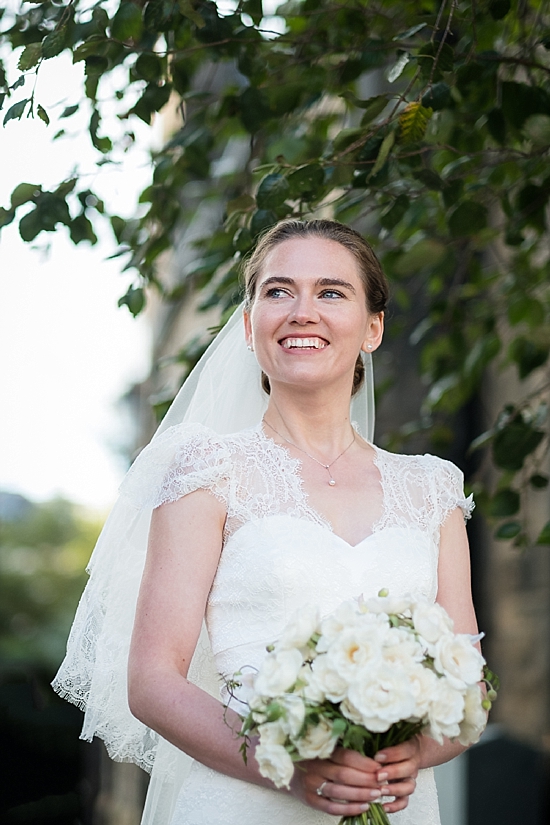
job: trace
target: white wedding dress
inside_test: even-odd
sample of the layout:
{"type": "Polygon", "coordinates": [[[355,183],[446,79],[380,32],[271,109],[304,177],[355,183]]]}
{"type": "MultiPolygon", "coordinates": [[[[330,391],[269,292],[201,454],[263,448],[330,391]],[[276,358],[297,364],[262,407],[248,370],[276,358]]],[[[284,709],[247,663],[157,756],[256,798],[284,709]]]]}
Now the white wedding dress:
{"type": "MultiPolygon", "coordinates": [[[[266,645],[277,639],[293,612],[304,603],[317,604],[325,615],[345,600],[359,595],[372,596],[385,587],[395,596],[408,593],[431,600],[436,599],[439,529],[448,514],[459,505],[468,516],[473,504],[464,498],[462,475],[454,465],[435,457],[394,455],[375,447],[381,486],[381,515],[368,534],[354,547],[334,533],[330,524],[309,506],[300,475],[301,462],[263,433],[261,426],[233,435],[220,437],[201,426],[185,426],[169,429],[149,451],[176,456],[159,484],[155,505],[178,498],[198,488],[206,488],[226,504],[227,518],[223,551],[208,600],[206,623],[218,674],[228,676],[245,666],[257,667],[265,653],[266,645]]],[[[280,792],[268,790],[220,774],[195,761],[178,795],[170,825],[208,825],[219,822],[229,825],[328,825],[340,819],[314,810],[280,792]]],[[[432,769],[422,771],[407,809],[389,817],[397,825],[438,825],[440,819],[432,769]]],[[[132,470],[122,492],[132,497],[132,470]]],[[[228,701],[222,687],[221,698],[228,701]]]]}
{"type": "MultiPolygon", "coordinates": [[[[233,779],[195,762],[181,766],[186,757],[129,714],[125,687],[127,651],[143,560],[131,557],[131,532],[150,509],[199,489],[206,489],[223,502],[227,510],[223,549],[207,605],[206,620],[209,642],[201,638],[188,677],[226,702],[222,676],[230,676],[243,667],[258,667],[267,645],[278,638],[294,610],[306,603],[317,604],[324,615],[349,598],[374,596],[385,587],[395,596],[407,593],[434,601],[436,597],[440,525],[458,505],[468,517],[474,504],[464,498],[462,474],[453,464],[432,456],[395,455],[374,447],[380,482],[378,517],[359,544],[351,546],[309,505],[300,474],[301,462],[263,433],[262,425],[231,435],[219,436],[205,426],[181,424],[162,432],[140,455],[121,486],[122,505],[114,516],[123,525],[136,515],[112,568],[108,584],[100,576],[94,590],[94,557],[91,566],[92,577],[75,618],[67,656],[53,685],[60,694],[87,709],[82,738],[100,735],[114,759],[132,759],[153,772],[143,820],[144,825],[331,825],[340,819],[314,810],[284,793],[233,779]],[[93,655],[89,639],[100,638],[93,655]]],[[[389,816],[393,825],[439,825],[438,803],[432,769],[422,771],[407,809],[389,816]]],[[[95,553],[99,566],[110,551],[107,530],[95,553]]]]}

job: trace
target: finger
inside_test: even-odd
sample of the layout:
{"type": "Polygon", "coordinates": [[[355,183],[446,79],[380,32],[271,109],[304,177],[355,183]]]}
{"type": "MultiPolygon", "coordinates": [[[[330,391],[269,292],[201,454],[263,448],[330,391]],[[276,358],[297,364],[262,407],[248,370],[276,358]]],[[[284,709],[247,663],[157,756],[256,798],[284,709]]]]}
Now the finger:
{"type": "Polygon", "coordinates": [[[420,748],[419,742],[417,738],[413,738],[397,745],[388,747],[381,750],[375,755],[374,760],[379,763],[387,763],[403,761],[409,759],[414,758],[418,755],[420,748]]]}
{"type": "Polygon", "coordinates": [[[405,796],[409,796],[415,791],[416,785],[415,779],[411,778],[407,778],[406,780],[399,782],[393,782],[389,785],[385,785],[380,788],[381,794],[383,796],[401,797],[405,796]]]}
{"type": "Polygon", "coordinates": [[[336,748],[332,754],[329,761],[365,772],[372,772],[379,769],[379,763],[369,757],[364,756],[354,751],[343,748],[336,748]]]}
{"type": "MultiPolygon", "coordinates": [[[[348,803],[358,803],[362,804],[378,800],[382,795],[381,789],[375,788],[356,787],[325,780],[320,787],[322,793],[317,795],[333,800],[332,801],[348,803]]],[[[393,788],[386,795],[393,796],[393,788]]]]}
{"type": "Polygon", "coordinates": [[[383,783],[390,782],[411,777],[416,779],[419,769],[417,762],[413,760],[401,762],[387,765],[377,772],[376,777],[378,783],[383,783]]]}
{"type": "Polygon", "coordinates": [[[323,763],[322,773],[324,778],[334,783],[348,787],[349,786],[360,788],[367,788],[374,789],[378,787],[379,783],[374,772],[366,772],[342,765],[332,763],[328,761],[323,763]]]}
{"type": "Polygon", "coordinates": [[[306,792],[310,795],[319,795],[352,801],[361,801],[366,802],[380,796],[380,791],[374,775],[366,775],[348,768],[332,765],[323,761],[322,766],[323,774],[313,772],[303,777],[303,785],[306,792]],[[321,794],[317,794],[320,789],[321,794]]]}
{"type": "Polygon", "coordinates": [[[386,813],[394,813],[398,811],[403,810],[408,806],[409,796],[404,797],[400,797],[390,802],[383,803],[383,808],[386,813]]]}
{"type": "Polygon", "coordinates": [[[310,806],[333,816],[346,817],[360,816],[369,809],[369,803],[350,803],[339,800],[326,798],[323,800],[316,800],[310,806]]]}

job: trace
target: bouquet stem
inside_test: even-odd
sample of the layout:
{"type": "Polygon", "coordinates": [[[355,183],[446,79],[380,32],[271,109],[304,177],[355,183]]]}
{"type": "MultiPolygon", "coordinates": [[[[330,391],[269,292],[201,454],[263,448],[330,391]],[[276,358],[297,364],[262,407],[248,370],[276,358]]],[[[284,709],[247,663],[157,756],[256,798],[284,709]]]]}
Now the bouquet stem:
{"type": "Polygon", "coordinates": [[[380,803],[371,803],[370,807],[368,811],[358,816],[344,817],[341,818],[339,825],[390,825],[388,816],[383,807],[380,803]]]}

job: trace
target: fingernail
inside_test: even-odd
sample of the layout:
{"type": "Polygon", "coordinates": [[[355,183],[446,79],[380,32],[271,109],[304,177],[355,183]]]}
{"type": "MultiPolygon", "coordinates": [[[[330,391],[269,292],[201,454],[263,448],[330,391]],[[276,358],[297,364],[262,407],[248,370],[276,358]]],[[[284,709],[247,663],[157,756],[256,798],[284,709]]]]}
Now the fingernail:
{"type": "Polygon", "coordinates": [[[387,757],[386,753],[382,752],[378,752],[374,757],[375,761],[382,762],[386,761],[387,757]]]}
{"type": "Polygon", "coordinates": [[[391,794],[391,789],[388,787],[382,787],[380,790],[380,792],[382,796],[386,796],[391,794]]]}
{"type": "Polygon", "coordinates": [[[379,782],[383,782],[387,779],[389,774],[386,772],[382,772],[377,775],[377,781],[379,782]]]}
{"type": "Polygon", "coordinates": [[[371,799],[372,798],[374,799],[380,797],[382,794],[381,790],[375,789],[370,792],[371,799]]]}
{"type": "Polygon", "coordinates": [[[360,809],[363,813],[364,812],[368,811],[370,807],[369,803],[366,803],[362,805],[361,804],[360,809]]]}

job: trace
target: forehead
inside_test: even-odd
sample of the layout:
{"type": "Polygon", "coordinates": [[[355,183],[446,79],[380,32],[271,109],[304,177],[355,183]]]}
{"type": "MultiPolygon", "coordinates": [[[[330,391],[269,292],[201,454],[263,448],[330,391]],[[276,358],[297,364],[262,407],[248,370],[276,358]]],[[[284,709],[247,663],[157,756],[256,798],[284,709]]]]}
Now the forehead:
{"type": "Polygon", "coordinates": [[[312,237],[288,239],[278,244],[267,255],[259,278],[260,284],[265,278],[280,275],[291,276],[298,279],[312,277],[318,278],[334,276],[341,277],[345,276],[351,282],[362,286],[363,282],[358,262],[352,252],[338,242],[324,238],[312,237]]]}

